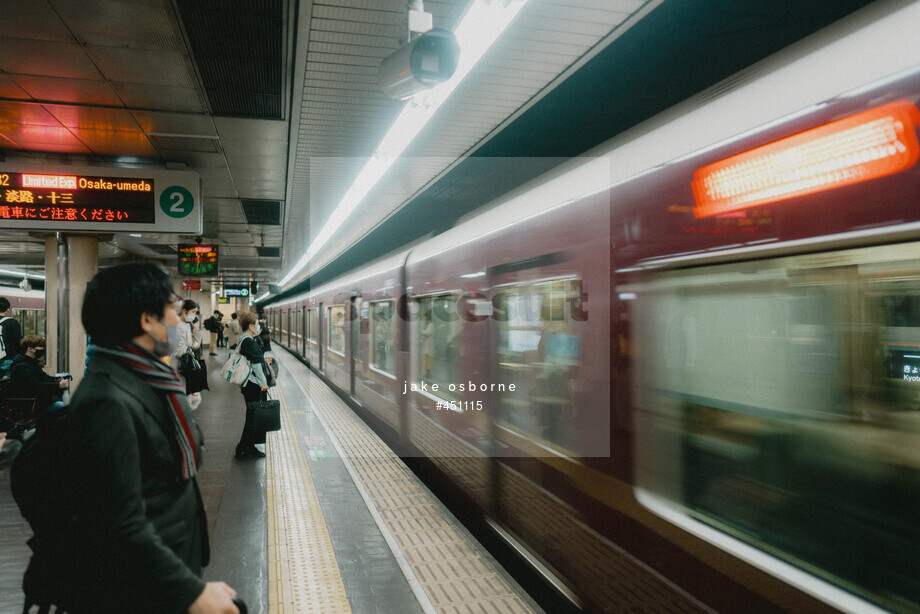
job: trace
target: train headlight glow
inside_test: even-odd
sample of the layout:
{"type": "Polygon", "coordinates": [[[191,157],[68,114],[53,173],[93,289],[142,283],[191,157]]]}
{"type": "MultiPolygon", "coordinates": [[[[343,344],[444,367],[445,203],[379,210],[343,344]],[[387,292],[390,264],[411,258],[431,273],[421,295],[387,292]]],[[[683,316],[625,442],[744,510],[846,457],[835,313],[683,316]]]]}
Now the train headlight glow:
{"type": "Polygon", "coordinates": [[[920,154],[915,128],[920,122],[920,110],[910,102],[902,100],[877,107],[774,142],[703,167],[696,171],[692,185],[695,201],[694,213],[696,217],[707,217],[793,197],[824,191],[890,175],[908,169],[916,163],[920,154]]]}

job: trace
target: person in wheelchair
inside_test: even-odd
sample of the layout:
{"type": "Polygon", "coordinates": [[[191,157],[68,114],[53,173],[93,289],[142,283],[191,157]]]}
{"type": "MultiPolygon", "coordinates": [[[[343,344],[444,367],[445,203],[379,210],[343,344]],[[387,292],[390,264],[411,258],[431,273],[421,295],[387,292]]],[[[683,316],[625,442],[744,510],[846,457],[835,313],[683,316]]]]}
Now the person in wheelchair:
{"type": "Polygon", "coordinates": [[[10,394],[19,397],[31,397],[36,399],[37,415],[54,412],[62,408],[64,404],[62,396],[64,391],[69,387],[69,380],[50,376],[43,371],[46,342],[42,337],[30,335],[23,338],[20,345],[21,351],[13,359],[10,369],[10,394]]]}

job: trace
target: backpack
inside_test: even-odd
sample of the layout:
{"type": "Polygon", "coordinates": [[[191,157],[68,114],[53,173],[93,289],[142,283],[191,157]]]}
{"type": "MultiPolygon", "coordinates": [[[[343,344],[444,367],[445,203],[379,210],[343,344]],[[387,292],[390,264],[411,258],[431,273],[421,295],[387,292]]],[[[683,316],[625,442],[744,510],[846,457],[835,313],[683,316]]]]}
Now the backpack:
{"type": "Polygon", "coordinates": [[[4,327],[1,325],[8,320],[12,319],[11,316],[4,316],[0,321],[0,360],[6,359],[7,354],[6,343],[4,337],[4,327]]]}

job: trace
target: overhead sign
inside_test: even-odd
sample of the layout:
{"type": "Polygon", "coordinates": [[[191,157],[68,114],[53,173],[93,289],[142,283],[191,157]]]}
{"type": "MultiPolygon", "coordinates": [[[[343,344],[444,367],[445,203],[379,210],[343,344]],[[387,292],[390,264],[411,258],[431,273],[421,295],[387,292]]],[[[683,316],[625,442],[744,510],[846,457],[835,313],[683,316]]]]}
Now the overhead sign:
{"type": "Polygon", "coordinates": [[[223,293],[225,297],[249,297],[249,289],[245,287],[225,287],[223,293]]]}
{"type": "Polygon", "coordinates": [[[184,244],[180,244],[177,249],[178,259],[178,270],[180,275],[214,276],[219,274],[218,246],[214,245],[184,244]]]}
{"type": "Polygon", "coordinates": [[[0,164],[0,227],[56,231],[151,232],[201,234],[203,225],[203,210],[200,194],[198,174],[193,172],[101,167],[75,167],[26,164],[20,165],[0,164]]]}
{"type": "Polygon", "coordinates": [[[217,299],[217,303],[220,304],[227,304],[231,303],[229,298],[218,297],[217,299]]]}
{"type": "Polygon", "coordinates": [[[191,291],[196,290],[200,291],[201,287],[201,280],[183,280],[182,283],[183,290],[187,291],[191,291]]]}

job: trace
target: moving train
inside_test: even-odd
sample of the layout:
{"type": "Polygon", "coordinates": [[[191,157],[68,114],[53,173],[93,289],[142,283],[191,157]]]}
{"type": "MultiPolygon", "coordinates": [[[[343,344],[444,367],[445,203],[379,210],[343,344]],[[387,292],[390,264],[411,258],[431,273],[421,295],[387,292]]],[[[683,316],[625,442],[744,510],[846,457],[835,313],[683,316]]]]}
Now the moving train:
{"type": "Polygon", "coordinates": [[[448,231],[316,288],[266,305],[274,340],[308,363],[408,454],[426,457],[499,534],[517,546],[580,607],[593,612],[654,611],[920,611],[920,199],[920,38],[920,3],[886,2],[873,5],[504,197],[448,231]]]}

